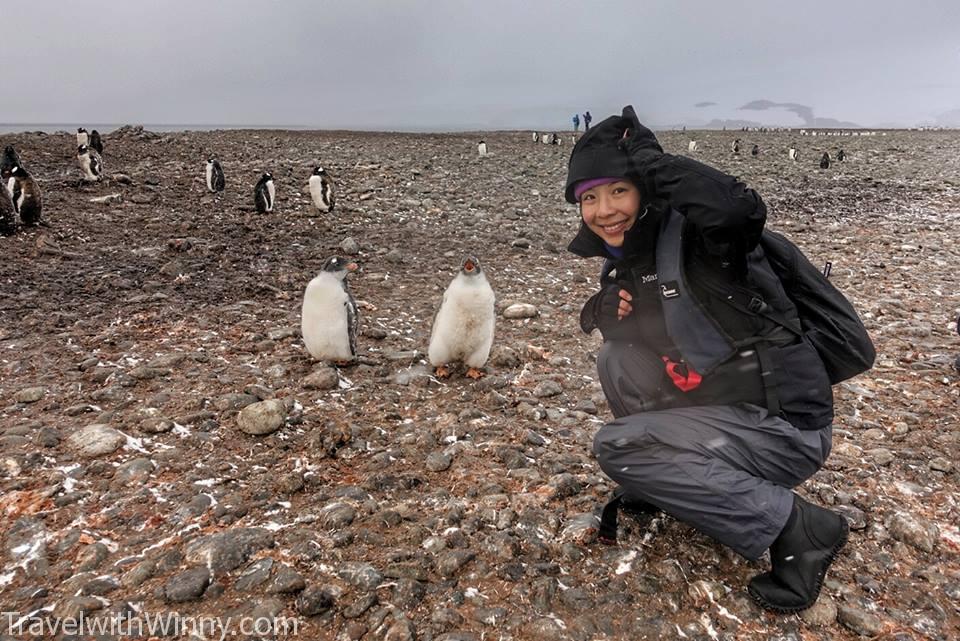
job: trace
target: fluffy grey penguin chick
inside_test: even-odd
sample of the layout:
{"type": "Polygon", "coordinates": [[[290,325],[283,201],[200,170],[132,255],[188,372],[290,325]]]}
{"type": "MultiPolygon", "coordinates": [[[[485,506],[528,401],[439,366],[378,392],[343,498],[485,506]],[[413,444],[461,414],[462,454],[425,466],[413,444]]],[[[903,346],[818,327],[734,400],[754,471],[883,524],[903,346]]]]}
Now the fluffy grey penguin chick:
{"type": "Polygon", "coordinates": [[[434,320],[428,352],[429,361],[437,368],[437,375],[443,377],[449,375],[446,365],[460,360],[470,368],[466,374],[472,378],[479,378],[483,375],[479,370],[487,361],[493,340],[495,327],[495,315],[494,311],[495,295],[478,260],[472,256],[467,256],[462,262],[460,271],[450,284],[444,293],[442,302],[434,320]]]}
{"type": "Polygon", "coordinates": [[[356,355],[356,341],[358,325],[357,306],[350,292],[346,279],[348,272],[357,270],[357,265],[338,257],[332,257],[325,262],[320,274],[307,285],[303,299],[301,329],[306,348],[312,357],[318,360],[330,360],[343,364],[353,360],[356,355]]]}

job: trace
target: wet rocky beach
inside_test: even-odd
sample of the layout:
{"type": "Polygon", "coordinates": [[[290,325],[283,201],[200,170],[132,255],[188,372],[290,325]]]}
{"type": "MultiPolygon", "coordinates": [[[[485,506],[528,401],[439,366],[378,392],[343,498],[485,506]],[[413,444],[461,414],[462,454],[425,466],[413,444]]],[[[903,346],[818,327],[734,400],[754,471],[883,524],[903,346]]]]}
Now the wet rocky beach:
{"type": "MultiPolygon", "coordinates": [[[[610,418],[594,366],[601,339],[578,329],[580,305],[595,291],[600,262],[576,258],[564,249],[579,227],[578,212],[562,198],[571,134],[558,146],[533,143],[529,132],[425,134],[244,130],[156,133],[127,126],[104,137],[105,181],[81,185],[73,133],[0,135],[0,148],[12,143],[43,192],[45,226],[22,229],[0,241],[0,611],[35,620],[173,613],[186,617],[287,618],[299,626],[232,637],[393,641],[744,639],[793,641],[861,639],[949,641],[960,637],[960,345],[955,322],[960,311],[960,132],[892,131],[870,136],[802,136],[797,132],[658,132],[664,150],[695,157],[741,177],[760,192],[769,208],[768,227],[789,235],[816,264],[832,263],[831,280],[853,300],[878,348],[874,370],[835,387],[834,447],[826,466],[799,489],[801,494],[846,516],[852,530],[815,607],[798,615],[774,615],[753,604],[744,587],[769,562],[745,560],[673,518],[622,519],[618,546],[598,543],[593,514],[614,488],[591,457],[592,434],[610,418]],[[466,254],[478,256],[497,295],[497,333],[484,378],[436,378],[425,357],[433,314],[466,254]],[[311,360],[300,337],[300,307],[305,286],[332,255],[350,257],[360,268],[348,278],[361,312],[357,363],[340,368],[311,360]],[[321,164],[336,182],[337,205],[329,215],[312,208],[306,180],[321,164]],[[277,183],[275,212],[256,214],[252,187],[266,169],[277,183]],[[204,187],[204,161],[212,154],[223,164],[227,191],[216,197],[204,187]],[[847,158],[822,171],[819,156],[841,148],[847,158]],[[490,153],[476,154],[481,137],[490,153]]],[[[0,641],[34,637],[9,631],[0,619],[0,641]]]]}

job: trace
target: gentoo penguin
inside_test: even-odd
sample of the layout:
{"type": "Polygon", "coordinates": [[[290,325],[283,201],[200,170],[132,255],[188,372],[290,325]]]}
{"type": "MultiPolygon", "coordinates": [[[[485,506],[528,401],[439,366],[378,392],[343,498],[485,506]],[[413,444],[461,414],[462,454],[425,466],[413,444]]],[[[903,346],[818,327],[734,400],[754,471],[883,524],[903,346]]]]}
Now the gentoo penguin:
{"type": "Polygon", "coordinates": [[[356,355],[356,341],[358,325],[357,306],[350,292],[346,278],[349,271],[357,270],[357,265],[338,257],[332,257],[325,262],[319,275],[312,279],[306,288],[302,306],[301,332],[307,350],[314,359],[344,362],[352,360],[356,355]]]}
{"type": "Polygon", "coordinates": [[[13,166],[11,173],[11,178],[8,186],[15,209],[19,214],[24,225],[34,225],[40,222],[42,210],[42,201],[40,189],[36,182],[22,166],[13,166]]]}
{"type": "Polygon", "coordinates": [[[441,305],[434,320],[428,352],[429,361],[437,368],[437,375],[443,377],[450,374],[445,366],[459,360],[469,367],[467,375],[474,379],[483,376],[479,370],[487,361],[494,336],[495,322],[494,306],[495,296],[477,259],[468,255],[462,262],[460,271],[450,284],[444,293],[441,305]]]}
{"type": "Polygon", "coordinates": [[[16,211],[10,194],[4,181],[0,181],[0,235],[10,235],[16,232],[16,211]]]}
{"type": "Polygon", "coordinates": [[[759,146],[756,144],[754,144],[751,151],[751,155],[754,156],[758,156],[759,154],[759,146]]]}
{"type": "Polygon", "coordinates": [[[78,127],[76,136],[77,140],[77,146],[86,145],[89,143],[89,136],[86,129],[82,127],[78,127]]]}
{"type": "Polygon", "coordinates": [[[789,159],[790,159],[794,161],[798,161],[799,157],[799,151],[795,148],[791,147],[790,149],[789,147],[788,155],[789,159]]]}
{"type": "Polygon", "coordinates": [[[732,149],[733,154],[739,154],[740,150],[740,139],[735,139],[731,146],[731,151],[732,149]]]}
{"type": "Polygon", "coordinates": [[[843,149],[840,149],[837,154],[836,156],[836,160],[841,162],[844,161],[845,157],[845,153],[843,149]]]}
{"type": "Polygon", "coordinates": [[[688,153],[690,153],[694,152],[698,150],[698,145],[697,141],[690,141],[688,144],[688,153]]]}
{"type": "Polygon", "coordinates": [[[830,165],[830,158],[828,152],[824,152],[820,160],[819,165],[821,169],[828,169],[830,165]]]}
{"type": "Polygon", "coordinates": [[[100,156],[97,152],[86,145],[79,145],[77,155],[78,163],[83,173],[83,181],[96,182],[102,180],[102,161],[100,156]]]}
{"type": "Polygon", "coordinates": [[[256,185],[255,188],[254,198],[257,212],[262,214],[273,211],[275,196],[275,188],[271,173],[264,173],[256,185]]]}
{"type": "Polygon", "coordinates": [[[224,191],[225,185],[225,180],[223,171],[219,161],[213,158],[208,158],[205,171],[206,179],[206,184],[209,191],[216,193],[224,191]]]}
{"type": "Polygon", "coordinates": [[[334,187],[332,179],[323,167],[317,166],[313,172],[309,180],[309,189],[314,206],[319,210],[326,213],[333,210],[335,203],[334,187]]]}
{"type": "Polygon", "coordinates": [[[102,141],[100,135],[98,131],[94,129],[90,132],[89,139],[90,137],[89,146],[96,150],[99,154],[103,155],[103,146],[102,141]]]}
{"type": "Polygon", "coordinates": [[[538,132],[534,131],[533,133],[532,131],[532,141],[535,143],[539,142],[539,136],[538,132]]]}
{"type": "Polygon", "coordinates": [[[487,147],[486,143],[482,140],[481,140],[478,145],[478,153],[481,157],[486,155],[487,153],[487,147]]]}

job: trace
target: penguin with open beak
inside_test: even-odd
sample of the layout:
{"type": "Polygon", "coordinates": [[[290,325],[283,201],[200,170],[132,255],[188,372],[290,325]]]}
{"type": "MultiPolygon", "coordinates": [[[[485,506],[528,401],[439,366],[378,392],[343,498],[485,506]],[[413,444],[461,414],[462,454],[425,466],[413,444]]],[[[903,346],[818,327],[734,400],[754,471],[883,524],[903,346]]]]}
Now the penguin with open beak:
{"type": "Polygon", "coordinates": [[[346,278],[349,272],[357,270],[356,263],[349,262],[339,257],[332,257],[325,262],[319,275],[312,279],[306,288],[302,305],[301,324],[302,336],[307,350],[314,359],[332,361],[341,365],[355,360],[358,325],[358,312],[356,303],[350,291],[346,278]]]}
{"type": "Polygon", "coordinates": [[[473,256],[468,256],[462,261],[460,270],[444,292],[442,302],[434,320],[428,352],[428,357],[439,377],[449,376],[448,365],[454,362],[463,362],[468,368],[467,376],[477,379],[483,375],[480,370],[487,362],[494,337],[495,323],[495,295],[477,258],[473,256]]]}

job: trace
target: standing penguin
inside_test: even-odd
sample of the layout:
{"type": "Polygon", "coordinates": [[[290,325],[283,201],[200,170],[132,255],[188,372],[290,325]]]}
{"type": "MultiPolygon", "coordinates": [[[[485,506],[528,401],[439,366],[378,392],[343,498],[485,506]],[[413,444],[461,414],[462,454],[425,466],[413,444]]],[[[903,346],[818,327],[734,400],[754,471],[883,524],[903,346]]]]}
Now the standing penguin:
{"type": "Polygon", "coordinates": [[[444,377],[449,375],[446,365],[460,360],[470,368],[466,375],[476,379],[483,375],[479,370],[487,361],[494,336],[495,322],[494,306],[495,296],[477,259],[468,255],[462,262],[460,271],[450,284],[444,293],[442,302],[434,320],[428,352],[428,357],[438,376],[444,377]]]}
{"type": "Polygon", "coordinates": [[[357,270],[357,265],[335,256],[325,262],[319,275],[310,281],[306,288],[302,305],[301,332],[307,350],[314,359],[347,362],[355,358],[358,323],[358,311],[346,280],[348,272],[357,270]]]}
{"type": "Polygon", "coordinates": [[[86,145],[89,143],[89,136],[87,130],[82,127],[78,127],[76,136],[77,142],[77,146],[86,145]]]}
{"type": "Polygon", "coordinates": [[[841,162],[844,161],[845,157],[845,153],[843,149],[840,149],[837,154],[836,156],[836,160],[841,162]]]}
{"type": "Polygon", "coordinates": [[[4,150],[3,156],[0,159],[0,177],[5,180],[8,180],[12,175],[12,169],[18,166],[22,166],[22,164],[17,153],[12,145],[8,145],[4,150]]]}
{"type": "Polygon", "coordinates": [[[740,139],[738,138],[739,139],[735,139],[731,146],[731,151],[732,149],[733,154],[737,155],[740,151],[740,139]]]}
{"type": "Polygon", "coordinates": [[[756,144],[754,144],[751,151],[751,155],[755,157],[759,155],[759,146],[756,144]]]}
{"type": "Polygon", "coordinates": [[[102,142],[101,137],[98,131],[94,129],[90,132],[89,139],[90,137],[89,146],[96,150],[99,154],[103,155],[103,146],[102,142]]]}
{"type": "Polygon", "coordinates": [[[34,225],[40,223],[42,210],[42,201],[40,189],[36,182],[22,166],[13,166],[11,173],[11,178],[8,184],[11,194],[14,207],[19,214],[23,225],[34,225]]]}
{"type": "Polygon", "coordinates": [[[309,180],[309,189],[314,206],[319,210],[326,213],[333,210],[335,203],[334,188],[332,179],[323,167],[317,166],[313,172],[309,180]]]}
{"type": "Polygon", "coordinates": [[[485,142],[486,141],[481,140],[478,145],[478,153],[481,157],[486,155],[487,153],[487,146],[485,142]]]}
{"type": "Polygon", "coordinates": [[[83,173],[83,180],[89,182],[98,182],[102,180],[102,160],[100,156],[97,152],[86,145],[79,145],[77,155],[78,163],[83,173]]]}
{"type": "Polygon", "coordinates": [[[819,167],[822,169],[828,169],[830,165],[830,157],[828,152],[824,152],[820,160],[819,167]]]}
{"type": "Polygon", "coordinates": [[[539,136],[538,132],[534,131],[533,133],[532,131],[532,141],[535,143],[539,142],[539,136]]]}
{"type": "Polygon", "coordinates": [[[275,199],[275,186],[271,174],[268,172],[263,174],[255,186],[254,195],[255,203],[257,212],[262,214],[273,211],[275,199]]]}
{"type": "Polygon", "coordinates": [[[791,160],[795,161],[795,162],[799,160],[799,152],[795,147],[790,147],[788,151],[788,158],[791,160]]]}
{"type": "Polygon", "coordinates": [[[5,183],[6,182],[0,181],[0,235],[10,235],[16,232],[16,210],[10,194],[5,183]]]}
{"type": "Polygon", "coordinates": [[[223,192],[225,187],[225,179],[223,170],[218,160],[212,158],[208,158],[205,171],[206,179],[206,184],[209,191],[216,193],[223,192]]]}

